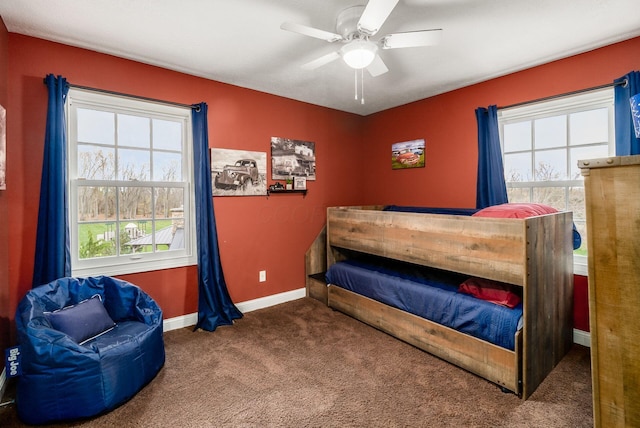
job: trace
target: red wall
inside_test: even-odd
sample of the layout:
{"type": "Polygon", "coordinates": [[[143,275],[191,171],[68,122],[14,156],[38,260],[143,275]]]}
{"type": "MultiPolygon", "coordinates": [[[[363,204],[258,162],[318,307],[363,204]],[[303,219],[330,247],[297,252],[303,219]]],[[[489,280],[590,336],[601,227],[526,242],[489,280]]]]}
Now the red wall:
{"type": "MultiPolygon", "coordinates": [[[[47,99],[47,91],[42,79],[47,74],[63,75],[70,83],[186,104],[206,101],[209,107],[209,141],[211,147],[270,152],[270,138],[274,136],[312,141],[316,144],[318,181],[308,183],[308,195],[277,195],[269,197],[215,197],[214,204],[222,263],[229,292],[235,303],[305,287],[304,253],[323,226],[326,205],[356,203],[362,193],[362,181],[352,179],[361,173],[358,166],[349,163],[360,151],[362,117],[187,75],[111,56],[11,33],[9,37],[9,177],[9,241],[11,245],[9,264],[10,307],[14,310],[18,302],[31,287],[47,99]],[[267,282],[258,283],[259,270],[267,270],[267,282]]],[[[197,271],[194,267],[122,276],[146,290],[162,307],[166,318],[197,312],[197,271]]]]}
{"type": "MultiPolygon", "coordinates": [[[[8,112],[8,190],[0,193],[1,239],[11,245],[10,253],[0,246],[0,278],[5,265],[8,270],[8,288],[0,285],[0,297],[9,296],[8,311],[11,318],[18,302],[31,286],[47,98],[43,77],[49,73],[64,75],[70,83],[182,103],[208,102],[209,108],[209,134],[211,147],[244,149],[270,152],[269,138],[273,136],[315,141],[319,180],[308,183],[308,196],[286,195],[266,197],[217,197],[214,202],[222,262],[231,297],[236,303],[304,287],[304,253],[323,225],[326,206],[346,204],[390,203],[432,206],[471,207],[475,206],[475,185],[477,152],[475,108],[492,104],[506,105],[607,83],[640,66],[640,37],[631,40],[382,112],[365,118],[93,52],[6,32],[3,25],[0,29],[0,60],[4,65],[0,69],[0,102],[5,102],[8,112]],[[391,143],[424,137],[427,144],[427,165],[423,169],[392,171],[389,164],[389,151],[391,143]],[[258,270],[267,270],[267,283],[258,283],[258,270]],[[365,152],[365,162],[357,163],[350,160],[362,158],[365,152]]],[[[195,312],[197,307],[197,280],[195,267],[125,276],[149,292],[162,306],[167,318],[195,312]]],[[[576,327],[586,330],[584,304],[576,301],[576,327]]],[[[586,280],[578,280],[576,296],[586,296],[586,280]]],[[[7,308],[0,303],[0,317],[7,308]]]]}
{"type": "MultiPolygon", "coordinates": [[[[10,345],[10,321],[13,317],[13,309],[9,302],[10,298],[9,287],[8,234],[9,229],[7,217],[8,215],[8,199],[6,195],[6,191],[0,191],[0,354],[3,355],[3,350],[10,345]]],[[[6,109],[8,106],[8,33],[2,18],[0,18],[0,104],[6,109]]]]}
{"type": "Polygon", "coordinates": [[[460,89],[371,115],[365,118],[364,137],[369,155],[371,166],[364,171],[364,179],[369,184],[365,189],[366,203],[384,204],[389,203],[431,206],[475,207],[475,197],[477,154],[477,128],[474,109],[491,105],[505,106],[609,83],[632,70],[640,68],[640,37],[630,40],[460,89]],[[391,170],[389,156],[391,143],[420,138],[426,139],[426,168],[407,170],[391,170]]]}
{"type": "MultiPolygon", "coordinates": [[[[364,128],[364,137],[370,157],[370,167],[365,170],[363,179],[369,184],[365,189],[365,204],[401,204],[446,207],[475,207],[477,151],[477,126],[474,112],[477,107],[493,105],[504,106],[610,83],[629,72],[640,68],[640,37],[630,40],[460,89],[368,116],[364,128]],[[412,170],[391,170],[389,156],[391,143],[420,138],[426,139],[426,167],[412,170]]],[[[575,280],[575,328],[588,331],[587,279],[582,277],[575,280]]]]}
{"type": "Polygon", "coordinates": [[[589,318],[588,285],[588,279],[586,276],[576,275],[574,277],[574,328],[583,331],[590,331],[589,318]]]}

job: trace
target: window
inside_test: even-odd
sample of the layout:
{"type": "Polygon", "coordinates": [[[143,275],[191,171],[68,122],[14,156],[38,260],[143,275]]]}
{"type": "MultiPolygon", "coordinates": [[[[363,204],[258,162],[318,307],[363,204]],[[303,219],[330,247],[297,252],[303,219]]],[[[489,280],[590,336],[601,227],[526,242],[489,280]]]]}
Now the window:
{"type": "Polygon", "coordinates": [[[71,88],[68,97],[69,152],[68,156],[69,206],[71,251],[73,275],[109,275],[131,273],[196,264],[195,256],[194,213],[191,119],[191,109],[135,99],[71,88]]]}
{"type": "Polygon", "coordinates": [[[504,109],[498,111],[507,191],[510,202],[533,202],[546,204],[563,211],[572,211],[574,222],[582,237],[582,246],[574,252],[575,273],[586,275],[587,246],[586,241],[586,221],[584,199],[584,183],[577,160],[606,157],[614,154],[615,146],[613,112],[613,88],[608,88],[522,106],[504,109]]]}

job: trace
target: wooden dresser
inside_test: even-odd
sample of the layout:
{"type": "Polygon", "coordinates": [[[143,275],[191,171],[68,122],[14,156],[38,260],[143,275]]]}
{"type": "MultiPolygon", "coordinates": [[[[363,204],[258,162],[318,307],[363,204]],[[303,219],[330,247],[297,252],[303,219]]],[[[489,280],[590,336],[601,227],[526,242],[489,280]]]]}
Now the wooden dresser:
{"type": "Polygon", "coordinates": [[[588,255],[589,304],[594,415],[594,427],[640,427],[640,155],[578,161],[585,183],[588,255]]]}

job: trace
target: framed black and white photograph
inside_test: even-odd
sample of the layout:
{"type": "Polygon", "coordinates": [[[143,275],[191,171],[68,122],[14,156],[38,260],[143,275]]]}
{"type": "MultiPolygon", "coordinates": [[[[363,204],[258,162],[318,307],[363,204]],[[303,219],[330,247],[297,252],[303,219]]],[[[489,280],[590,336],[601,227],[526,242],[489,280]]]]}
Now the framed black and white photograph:
{"type": "Polygon", "coordinates": [[[303,177],[307,180],[316,180],[316,170],[315,143],[313,142],[276,137],[271,137],[271,144],[272,180],[281,180],[292,179],[295,177],[303,177]]]}
{"type": "Polygon", "coordinates": [[[241,150],[211,148],[211,155],[212,190],[213,196],[262,196],[267,194],[266,176],[267,170],[267,153],[241,150]]]}
{"type": "Polygon", "coordinates": [[[294,177],[294,190],[306,190],[306,183],[307,179],[304,177],[294,177]]]}

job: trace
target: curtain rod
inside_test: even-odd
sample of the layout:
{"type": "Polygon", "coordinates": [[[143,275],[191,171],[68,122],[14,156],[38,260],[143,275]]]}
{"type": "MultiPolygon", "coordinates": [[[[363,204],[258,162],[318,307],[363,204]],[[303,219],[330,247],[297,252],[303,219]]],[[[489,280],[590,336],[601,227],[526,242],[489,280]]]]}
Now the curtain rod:
{"type": "MultiPolygon", "coordinates": [[[[194,109],[199,112],[200,106],[167,101],[148,97],[136,96],[119,92],[95,88],[84,86],[79,85],[71,84],[67,82],[67,85],[71,88],[79,89],[102,93],[112,95],[130,98],[170,105],[187,108],[194,109]]],[[[46,79],[47,78],[43,79],[43,83],[46,84],[46,79]]]]}
{"type": "Polygon", "coordinates": [[[530,104],[539,103],[537,102],[547,101],[568,96],[576,95],[582,93],[621,85],[626,88],[628,81],[626,78],[624,80],[620,81],[588,88],[578,90],[560,94],[554,95],[533,100],[529,101],[526,101],[505,106],[500,106],[496,109],[505,109],[522,106],[530,104]]]}

